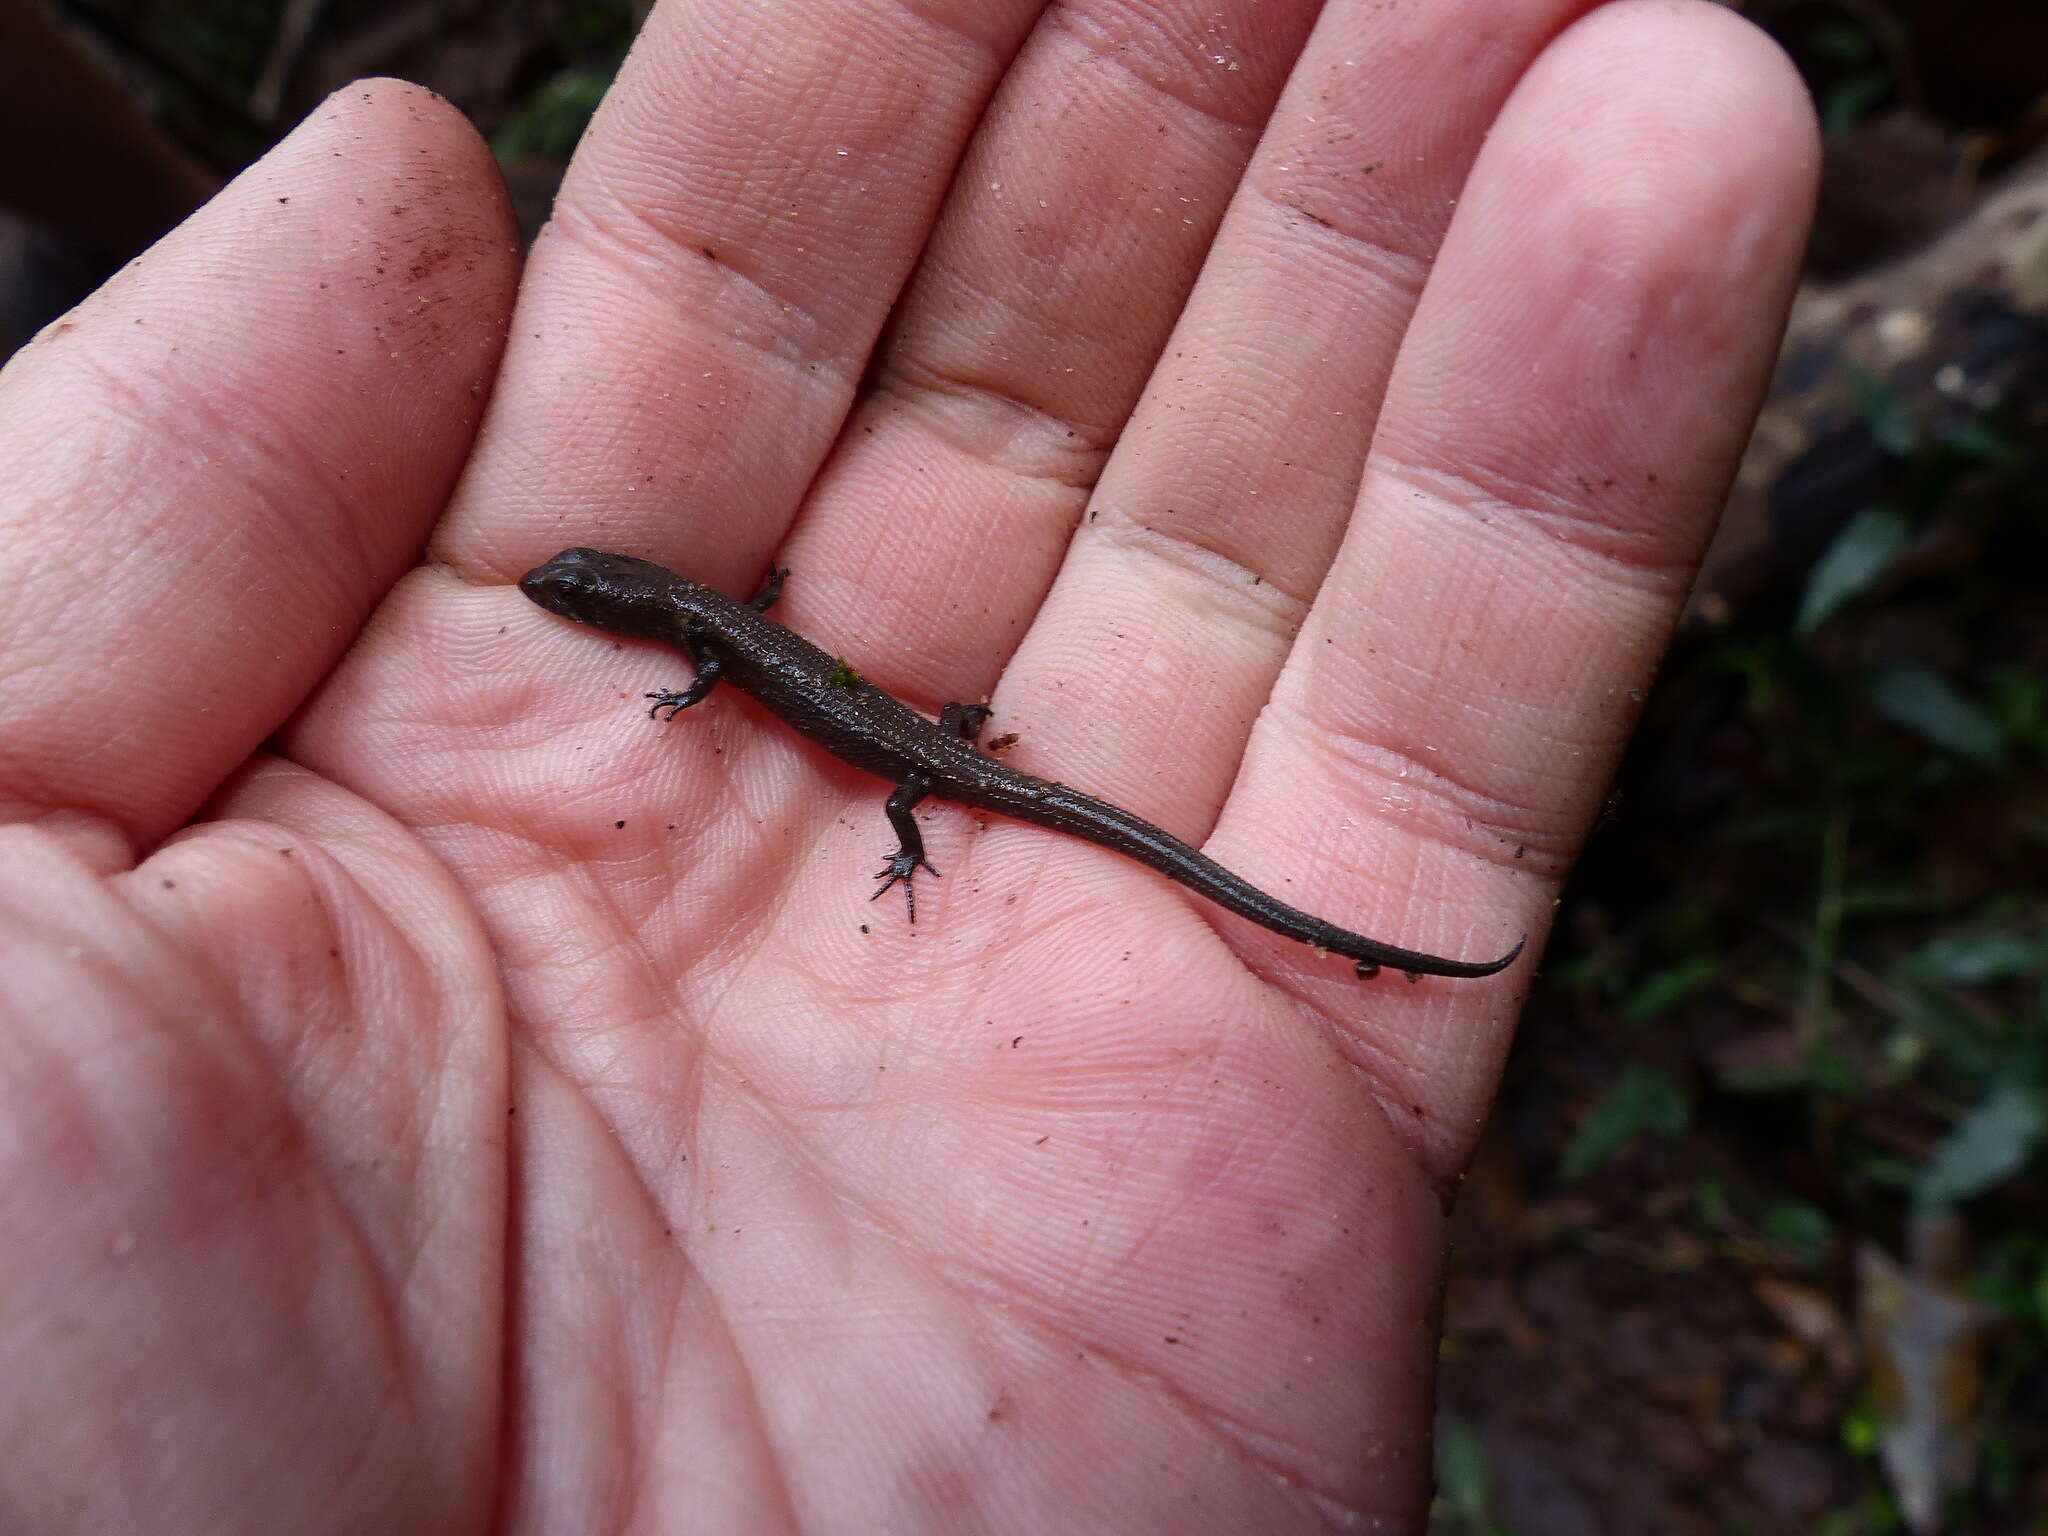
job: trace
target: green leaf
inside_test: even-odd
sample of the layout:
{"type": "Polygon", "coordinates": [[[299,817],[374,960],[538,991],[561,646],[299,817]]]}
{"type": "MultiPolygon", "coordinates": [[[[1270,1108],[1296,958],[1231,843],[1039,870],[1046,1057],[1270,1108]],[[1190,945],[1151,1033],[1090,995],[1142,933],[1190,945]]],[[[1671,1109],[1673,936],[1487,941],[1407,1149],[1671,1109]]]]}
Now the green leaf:
{"type": "Polygon", "coordinates": [[[2004,736],[1994,718],[1936,673],[1921,664],[1905,663],[1883,667],[1872,676],[1868,691],[1877,710],[1893,723],[1917,733],[1943,750],[1986,767],[2002,767],[2006,759],[2004,736]]]}
{"type": "Polygon", "coordinates": [[[1975,1108],[1958,1121],[1928,1163],[1916,1187],[1914,1196],[1923,1207],[1947,1204],[1974,1198],[2008,1179],[2023,1167],[2048,1129],[2048,1119],[2037,1091],[2009,1082],[1996,1088],[1975,1108]]]}
{"type": "Polygon", "coordinates": [[[1631,1065],[1591,1112],[1561,1159],[1560,1176],[1569,1183],[1582,1177],[1646,1131],[1669,1137],[1681,1136],[1691,1125],[1691,1103],[1685,1089],[1667,1073],[1641,1065],[1631,1065]]]}
{"type": "Polygon", "coordinates": [[[1860,26],[1833,23],[1816,26],[1805,39],[1805,45],[1814,57],[1839,64],[1863,63],[1877,57],[1876,43],[1868,31],[1860,26]]]}
{"type": "Polygon", "coordinates": [[[1845,1164],[1855,1183],[1902,1194],[1911,1190],[1917,1182],[1921,1167],[1908,1157],[1865,1150],[1845,1155],[1845,1164]]]}
{"type": "Polygon", "coordinates": [[[1447,1414],[1439,1418],[1435,1446],[1435,1465],[1438,1493],[1454,1513],[1474,1529],[1482,1529],[1487,1521],[1490,1498],[1490,1477],[1483,1443],[1470,1425],[1447,1414]]]}
{"type": "Polygon", "coordinates": [[[2021,449],[2011,437],[1981,417],[1972,417],[1944,425],[1937,433],[1942,445],[1964,458],[1983,463],[1994,464],[2012,463],[2021,456],[2021,449]]]}
{"type": "Polygon", "coordinates": [[[1719,974],[1723,963],[1717,956],[1701,955],[1651,973],[1632,991],[1622,1009],[1623,1016],[1629,1023],[1640,1024],[1670,1009],[1719,974]]]}
{"type": "Polygon", "coordinates": [[[1833,1237],[1833,1223],[1824,1211],[1808,1203],[1795,1200],[1781,1200],[1773,1203],[1762,1214],[1760,1225],[1770,1240],[1793,1252],[1808,1263],[1817,1263],[1824,1259],[1833,1237]]]}
{"type": "Polygon", "coordinates": [[[1696,1188],[1696,1214],[1701,1226],[1712,1232],[1724,1232],[1731,1226],[1732,1213],[1726,1190],[1719,1178],[1710,1175],[1702,1178],[1696,1188]]]}
{"type": "Polygon", "coordinates": [[[538,87],[493,137],[491,148],[501,163],[529,157],[568,159],[613,79],[609,70],[565,69],[538,87]]]}
{"type": "Polygon", "coordinates": [[[1918,451],[1921,431],[1901,393],[1883,378],[1854,362],[1845,367],[1849,389],[1865,426],[1881,450],[1897,459],[1909,459],[1918,451]]]}
{"type": "Polygon", "coordinates": [[[1904,513],[1890,507],[1872,506],[1858,513],[1837,534],[1809,574],[1793,631],[1802,638],[1811,635],[1846,604],[1872,587],[1881,578],[1911,534],[1911,525],[1904,513]]]}
{"type": "Polygon", "coordinates": [[[1988,707],[2008,740],[2028,745],[2038,750],[2048,749],[2048,676],[2014,665],[1996,668],[1988,678],[1988,707]]]}
{"type": "Polygon", "coordinates": [[[2031,1233],[2007,1233],[1989,1243],[1970,1277],[1970,1293],[1983,1303],[2004,1313],[2018,1323],[2037,1330],[2048,1330],[2048,1241],[2031,1233]]]}
{"type": "Polygon", "coordinates": [[[1830,138],[1838,137],[1869,117],[1873,111],[1895,88],[1890,72],[1883,70],[1870,70],[1848,76],[1826,92],[1820,103],[1823,131],[1830,138]]]}
{"type": "Polygon", "coordinates": [[[1917,870],[1889,879],[1869,879],[1844,885],[1841,899],[1844,914],[1854,916],[1897,916],[1942,911],[1944,905],[1926,885],[1924,875],[1917,870]]]}
{"type": "Polygon", "coordinates": [[[1942,983],[1960,987],[1981,986],[2039,972],[2048,964],[2048,946],[2011,933],[1989,933],[1974,935],[1949,935],[1930,940],[1913,959],[1914,970],[1942,983]]]}
{"type": "Polygon", "coordinates": [[[1824,1044],[1816,1044],[1807,1051],[1803,1065],[1806,1083],[1814,1090],[1843,1099],[1857,1098],[1864,1090],[1863,1078],[1856,1065],[1847,1055],[1824,1044]]]}

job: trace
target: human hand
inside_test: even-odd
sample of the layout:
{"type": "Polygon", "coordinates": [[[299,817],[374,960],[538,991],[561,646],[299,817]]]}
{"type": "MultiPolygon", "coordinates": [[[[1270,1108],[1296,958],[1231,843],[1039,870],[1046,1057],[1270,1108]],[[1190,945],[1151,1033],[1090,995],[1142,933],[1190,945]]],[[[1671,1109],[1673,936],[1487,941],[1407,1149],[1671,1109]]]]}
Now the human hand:
{"type": "Polygon", "coordinates": [[[1442,1209],[1482,1123],[1531,960],[1490,981],[1367,982],[1078,840],[931,805],[919,923],[865,902],[884,794],[726,691],[669,727],[649,724],[640,694],[688,677],[679,658],[581,631],[524,602],[511,580],[566,543],[626,549],[738,594],[773,561],[793,571],[777,616],[921,708],[991,696],[1014,762],[1136,809],[1297,905],[1397,944],[1470,957],[1538,931],[1618,755],[1747,430],[1802,240],[1814,145],[1796,79],[1744,24],[1704,3],[1498,4],[951,5],[877,9],[816,1],[757,9],[660,7],[589,137],[519,287],[497,178],[473,132],[421,90],[354,86],[0,376],[6,451],[6,857],[0,860],[0,1346],[11,1363],[0,1523],[10,1530],[1230,1530],[1415,1527],[1422,1512],[1442,1209]]]}

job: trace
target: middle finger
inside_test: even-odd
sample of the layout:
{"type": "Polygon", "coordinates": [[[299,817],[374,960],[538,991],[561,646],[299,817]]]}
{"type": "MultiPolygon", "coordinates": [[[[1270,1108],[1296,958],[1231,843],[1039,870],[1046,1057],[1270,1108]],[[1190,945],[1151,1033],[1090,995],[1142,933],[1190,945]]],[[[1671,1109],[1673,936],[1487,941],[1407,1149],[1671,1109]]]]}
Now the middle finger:
{"type": "Polygon", "coordinates": [[[1229,201],[1319,8],[1312,0],[1084,0],[1048,8],[983,119],[839,448],[826,466],[788,550],[795,621],[860,648],[880,681],[928,705],[982,694],[1048,587],[1066,541],[1175,323],[1229,201]]]}
{"type": "Polygon", "coordinates": [[[1346,524],[1394,353],[1466,174],[1493,119],[1530,60],[1589,0],[1502,0],[1395,7],[1345,0],[1322,7],[1232,8],[1151,8],[1143,70],[1088,68],[1086,49],[1103,35],[1045,20],[984,123],[871,376],[874,381],[790,544],[798,622],[856,648],[876,680],[925,704],[986,697],[1066,559],[1074,562],[1039,622],[1059,653],[1004,699],[1009,723],[1026,720],[1030,760],[1198,836],[1229,786],[1236,753],[1346,524]],[[1200,720],[1159,712],[1192,675],[1203,679],[1200,720]],[[1068,548],[1092,490],[1087,539],[1068,548]]]}

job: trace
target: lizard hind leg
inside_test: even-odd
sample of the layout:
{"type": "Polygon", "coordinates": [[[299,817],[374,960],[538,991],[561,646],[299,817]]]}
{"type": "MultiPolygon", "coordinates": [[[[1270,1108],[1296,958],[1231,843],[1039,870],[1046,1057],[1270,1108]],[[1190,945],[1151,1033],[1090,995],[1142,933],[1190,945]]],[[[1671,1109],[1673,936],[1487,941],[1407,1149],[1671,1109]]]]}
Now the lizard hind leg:
{"type": "Polygon", "coordinates": [[[904,888],[909,922],[915,924],[914,874],[921,868],[937,879],[940,873],[926,859],[922,837],[913,815],[914,808],[930,791],[929,781],[920,775],[913,775],[898,785],[888,799],[884,810],[899,840],[899,846],[874,878],[883,882],[869,899],[876,899],[899,883],[904,888]]]}

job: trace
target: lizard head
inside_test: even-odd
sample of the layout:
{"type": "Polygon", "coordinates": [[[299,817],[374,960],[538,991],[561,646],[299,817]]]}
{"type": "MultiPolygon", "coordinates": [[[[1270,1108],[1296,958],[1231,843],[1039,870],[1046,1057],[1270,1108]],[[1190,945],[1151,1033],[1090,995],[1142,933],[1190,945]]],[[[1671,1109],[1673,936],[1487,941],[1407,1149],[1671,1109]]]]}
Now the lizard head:
{"type": "Polygon", "coordinates": [[[661,565],[633,557],[571,547],[525,574],[518,583],[525,596],[549,611],[620,636],[661,639],[673,637],[676,621],[675,597],[679,589],[691,585],[661,565]]]}

